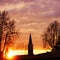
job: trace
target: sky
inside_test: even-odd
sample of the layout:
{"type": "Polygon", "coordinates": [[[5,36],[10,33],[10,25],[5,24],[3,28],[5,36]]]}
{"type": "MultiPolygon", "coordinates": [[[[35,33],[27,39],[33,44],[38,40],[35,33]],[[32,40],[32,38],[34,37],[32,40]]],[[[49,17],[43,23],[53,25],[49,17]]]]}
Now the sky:
{"type": "Polygon", "coordinates": [[[21,38],[17,39],[16,45],[17,43],[17,49],[21,48],[21,50],[23,46],[23,49],[26,49],[28,44],[29,39],[29,35],[30,31],[32,35],[32,40],[34,45],[34,49],[39,49],[43,46],[43,42],[41,36],[46,30],[46,29],[50,23],[56,20],[59,22],[60,20],[60,12],[59,14],[60,10],[60,0],[0,0],[0,11],[4,11],[5,10],[9,12],[9,14],[10,18],[16,21],[16,25],[18,30],[20,33],[20,37],[21,38]]]}

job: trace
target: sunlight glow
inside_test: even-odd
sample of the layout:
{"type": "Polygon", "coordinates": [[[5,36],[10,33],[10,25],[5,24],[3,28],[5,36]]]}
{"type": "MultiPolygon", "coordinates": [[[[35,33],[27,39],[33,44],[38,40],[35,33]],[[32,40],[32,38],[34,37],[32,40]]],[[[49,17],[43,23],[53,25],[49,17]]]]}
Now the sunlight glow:
{"type": "MultiPolygon", "coordinates": [[[[7,56],[9,59],[14,57],[16,55],[27,55],[28,53],[28,51],[26,50],[9,50],[9,51],[7,55],[7,56]]],[[[51,50],[35,50],[33,51],[34,55],[39,54],[46,53],[47,52],[51,52],[51,50]]]]}
{"type": "Polygon", "coordinates": [[[6,57],[9,58],[13,58],[14,54],[15,55],[13,51],[14,50],[9,50],[9,52],[8,52],[6,57]]]}
{"type": "Polygon", "coordinates": [[[34,55],[40,54],[48,52],[51,52],[51,50],[37,50],[37,49],[33,51],[34,55]]]}
{"type": "Polygon", "coordinates": [[[14,57],[16,55],[27,55],[27,51],[23,50],[9,50],[9,51],[6,57],[9,59],[14,57]]]}

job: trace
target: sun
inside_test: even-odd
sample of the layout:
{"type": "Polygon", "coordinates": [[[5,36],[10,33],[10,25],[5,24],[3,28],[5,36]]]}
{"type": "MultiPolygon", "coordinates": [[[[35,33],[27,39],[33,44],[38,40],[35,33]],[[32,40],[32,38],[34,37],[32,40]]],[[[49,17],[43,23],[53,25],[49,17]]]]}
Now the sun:
{"type": "Polygon", "coordinates": [[[10,59],[14,57],[14,53],[13,50],[10,49],[6,55],[5,57],[8,59],[10,59]]]}

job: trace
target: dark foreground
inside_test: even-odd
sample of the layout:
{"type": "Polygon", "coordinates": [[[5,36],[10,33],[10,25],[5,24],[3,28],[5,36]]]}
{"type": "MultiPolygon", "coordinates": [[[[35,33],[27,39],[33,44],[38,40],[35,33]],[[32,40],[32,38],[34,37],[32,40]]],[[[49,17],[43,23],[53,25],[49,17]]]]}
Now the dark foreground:
{"type": "Polygon", "coordinates": [[[50,52],[49,54],[47,51],[47,53],[35,55],[30,55],[32,56],[26,55],[19,55],[15,56],[11,59],[8,59],[0,58],[0,60],[60,60],[60,53],[54,53],[50,52]]]}
{"type": "Polygon", "coordinates": [[[0,60],[60,60],[60,57],[52,57],[48,56],[50,57],[46,56],[42,56],[38,55],[30,56],[27,55],[23,56],[17,55],[19,56],[14,56],[13,58],[9,59],[3,59],[5,58],[1,59],[0,60]]]}
{"type": "Polygon", "coordinates": [[[49,53],[48,51],[47,53],[35,55],[29,56],[30,55],[20,56],[16,56],[12,59],[15,60],[60,60],[60,53],[55,53],[57,52],[53,53],[51,52],[49,53]]]}
{"type": "Polygon", "coordinates": [[[51,59],[56,60],[60,60],[60,57],[51,57],[45,56],[47,57],[35,56],[17,56],[12,60],[53,60],[51,59]]]}

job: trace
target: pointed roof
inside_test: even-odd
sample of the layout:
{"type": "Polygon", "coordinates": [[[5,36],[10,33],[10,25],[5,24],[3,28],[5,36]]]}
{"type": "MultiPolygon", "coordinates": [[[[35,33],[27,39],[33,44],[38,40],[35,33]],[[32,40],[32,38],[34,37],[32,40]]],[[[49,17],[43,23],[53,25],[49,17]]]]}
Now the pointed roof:
{"type": "Polygon", "coordinates": [[[32,44],[32,39],[31,34],[30,32],[29,40],[29,44],[32,44]]]}

